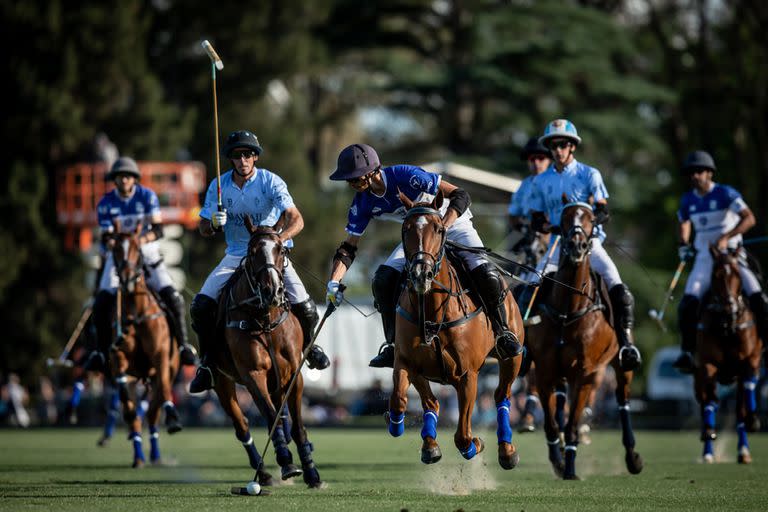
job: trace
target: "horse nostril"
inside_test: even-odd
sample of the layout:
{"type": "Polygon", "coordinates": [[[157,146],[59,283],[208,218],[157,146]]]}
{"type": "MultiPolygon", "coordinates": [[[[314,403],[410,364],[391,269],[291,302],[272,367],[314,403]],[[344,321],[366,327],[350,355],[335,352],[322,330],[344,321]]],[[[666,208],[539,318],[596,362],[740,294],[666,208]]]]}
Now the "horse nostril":
{"type": "Polygon", "coordinates": [[[428,280],[432,280],[434,276],[433,272],[432,271],[428,271],[426,274],[426,279],[428,280]]]}

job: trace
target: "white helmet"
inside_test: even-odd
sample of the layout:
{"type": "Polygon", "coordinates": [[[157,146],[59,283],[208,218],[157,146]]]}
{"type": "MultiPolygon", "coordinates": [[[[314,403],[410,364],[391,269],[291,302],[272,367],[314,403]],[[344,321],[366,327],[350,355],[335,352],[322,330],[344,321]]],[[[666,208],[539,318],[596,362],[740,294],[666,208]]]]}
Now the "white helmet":
{"type": "Polygon", "coordinates": [[[555,138],[565,138],[574,141],[577,146],[581,141],[581,139],[578,135],[575,125],[567,119],[557,119],[550,122],[546,127],[543,135],[539,138],[539,142],[546,146],[548,141],[555,138]]]}

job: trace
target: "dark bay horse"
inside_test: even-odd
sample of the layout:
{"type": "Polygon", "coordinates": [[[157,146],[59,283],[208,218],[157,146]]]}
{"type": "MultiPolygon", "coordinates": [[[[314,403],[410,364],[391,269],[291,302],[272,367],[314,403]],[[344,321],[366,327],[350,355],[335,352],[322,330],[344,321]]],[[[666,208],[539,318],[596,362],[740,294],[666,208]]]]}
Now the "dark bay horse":
{"type": "MultiPolygon", "coordinates": [[[[241,266],[225,286],[219,299],[219,318],[224,327],[223,342],[217,343],[214,355],[217,370],[227,378],[216,378],[214,387],[223,408],[232,420],[236,435],[246,449],[251,467],[257,471],[255,479],[262,485],[271,485],[271,477],[263,468],[263,460],[253,442],[247,422],[237,401],[235,383],[245,385],[267,424],[272,426],[293,375],[298,371],[302,356],[303,334],[298,320],[290,310],[290,305],[285,295],[283,276],[287,256],[278,234],[272,227],[254,226],[250,217],[245,216],[245,224],[251,235],[247,254],[241,266]]],[[[312,458],[312,445],[308,440],[302,417],[303,378],[300,372],[286,402],[291,418],[290,436],[295,441],[302,468],[297,467],[287,446],[287,422],[280,421],[272,436],[272,440],[283,481],[303,474],[304,481],[311,489],[323,486],[312,458]]]]}
{"type": "MultiPolygon", "coordinates": [[[[483,441],[472,435],[471,418],[476,397],[478,373],[486,358],[494,350],[495,340],[492,328],[477,299],[462,289],[458,273],[445,253],[447,234],[439,210],[443,200],[443,194],[439,193],[431,203],[413,203],[401,193],[401,200],[408,210],[402,226],[402,237],[406,260],[407,285],[399,297],[395,342],[394,386],[389,405],[388,421],[390,434],[397,437],[403,434],[408,387],[412,383],[422,399],[423,419],[421,461],[428,464],[438,462],[442,455],[436,439],[440,406],[430,387],[429,381],[452,385],[456,389],[459,403],[459,419],[453,442],[464,458],[471,459],[485,448],[483,441]]],[[[509,415],[511,385],[519,372],[522,355],[499,361],[499,383],[494,394],[497,411],[498,456],[500,465],[506,470],[517,466],[519,456],[513,443],[509,415]]],[[[522,343],[524,337],[522,318],[511,293],[507,293],[505,298],[510,328],[522,343]]]]}
{"type": "Polygon", "coordinates": [[[115,341],[110,350],[110,367],[118,389],[123,409],[123,418],[131,430],[134,452],[133,467],[142,467],[145,462],[142,445],[141,430],[142,419],[137,413],[137,400],[129,383],[134,379],[144,380],[149,385],[150,399],[146,417],[150,433],[150,462],[160,463],[159,435],[157,427],[161,408],[165,411],[165,423],[169,434],[179,432],[182,428],[172,397],[172,383],[179,369],[179,354],[171,335],[169,324],[155,296],[147,286],[144,269],[144,263],[140,247],[139,236],[142,227],[140,222],[134,233],[114,235],[112,253],[119,281],[117,295],[114,334],[115,341]]]}
{"type": "Polygon", "coordinates": [[[754,316],[741,292],[741,280],[739,272],[738,251],[731,250],[722,252],[711,246],[713,266],[710,290],[702,305],[697,337],[696,362],[694,376],[695,394],[701,408],[703,452],[704,462],[714,463],[713,442],[716,438],[715,417],[718,405],[716,383],[729,384],[735,381],[737,385],[737,402],[736,407],[738,442],[738,463],[749,464],[752,460],[746,434],[760,429],[756,414],[755,390],[758,378],[763,342],[758,336],[754,316]]]}
{"type": "Polygon", "coordinates": [[[566,479],[576,479],[575,460],[579,439],[578,430],[585,407],[604,367],[609,363],[615,370],[617,381],[616,398],[619,406],[626,466],[630,473],[637,474],[642,470],[642,458],[634,451],[635,442],[629,415],[629,397],[632,372],[621,371],[618,358],[619,345],[614,330],[606,319],[600,292],[591,276],[589,256],[594,225],[594,217],[591,205],[586,203],[566,203],[560,224],[563,235],[559,265],[554,279],[582,291],[578,293],[568,288],[556,286],[549,280],[543,281],[538,302],[541,313],[541,323],[528,327],[528,348],[535,364],[535,373],[545,417],[544,426],[549,452],[549,459],[556,473],[566,479]],[[564,441],[565,461],[563,461],[560,433],[555,393],[556,386],[564,379],[568,386],[568,420],[565,424],[564,441]]]}

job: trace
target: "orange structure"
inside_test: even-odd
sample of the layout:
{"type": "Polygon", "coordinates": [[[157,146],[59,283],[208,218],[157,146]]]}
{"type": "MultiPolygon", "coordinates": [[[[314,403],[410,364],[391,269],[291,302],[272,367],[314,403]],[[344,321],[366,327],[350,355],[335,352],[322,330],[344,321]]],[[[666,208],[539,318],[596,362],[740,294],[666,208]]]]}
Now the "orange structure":
{"type": "MultiPolygon", "coordinates": [[[[58,170],[56,178],[56,205],[58,222],[66,227],[65,244],[68,250],[88,251],[93,243],[93,230],[97,225],[96,206],[103,195],[115,186],[112,182],[105,182],[104,178],[108,170],[104,163],[80,163],[58,170]]],[[[164,224],[179,224],[191,229],[197,226],[200,207],[200,194],[206,187],[205,166],[199,162],[156,162],[146,161],[138,163],[142,176],[141,183],[155,191],[160,201],[164,224]]]]}

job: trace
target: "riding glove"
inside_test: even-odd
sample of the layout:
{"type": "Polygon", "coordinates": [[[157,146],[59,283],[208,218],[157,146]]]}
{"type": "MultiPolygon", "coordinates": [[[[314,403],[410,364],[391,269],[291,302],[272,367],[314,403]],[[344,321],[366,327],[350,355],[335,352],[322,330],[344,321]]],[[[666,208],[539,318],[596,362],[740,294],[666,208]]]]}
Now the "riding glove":
{"type": "Polygon", "coordinates": [[[681,244],[678,249],[679,259],[684,262],[687,262],[691,260],[695,257],[695,249],[691,245],[685,244],[681,244]]]}
{"type": "Polygon", "coordinates": [[[326,296],[327,302],[332,303],[333,305],[338,307],[343,301],[343,291],[339,282],[340,281],[332,280],[327,283],[327,289],[326,296]]]}
{"type": "Polygon", "coordinates": [[[212,214],[211,221],[212,227],[217,230],[219,230],[226,224],[227,220],[227,214],[225,209],[221,211],[217,211],[212,214]]]}

